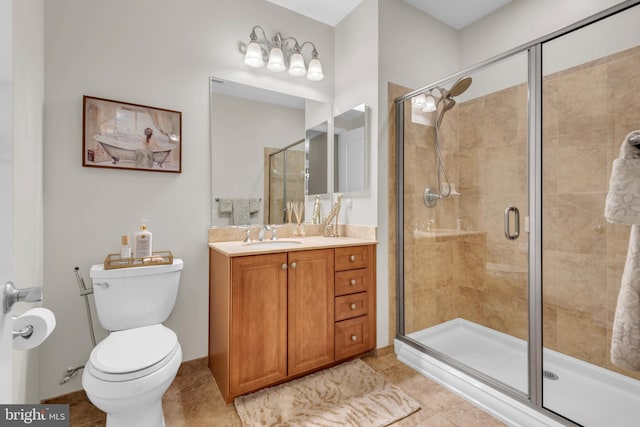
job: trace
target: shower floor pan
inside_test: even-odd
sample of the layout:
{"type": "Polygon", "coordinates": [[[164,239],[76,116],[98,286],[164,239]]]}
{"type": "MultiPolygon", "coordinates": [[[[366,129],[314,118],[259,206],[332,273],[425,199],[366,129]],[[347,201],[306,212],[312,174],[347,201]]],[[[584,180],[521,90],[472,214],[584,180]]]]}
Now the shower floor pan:
{"type": "MultiPolygon", "coordinates": [[[[585,426],[637,427],[640,423],[640,381],[548,349],[543,349],[543,393],[544,407],[585,426]]],[[[409,337],[441,353],[506,384],[524,393],[528,393],[527,378],[527,345],[525,341],[466,320],[458,318],[433,327],[409,334],[409,337]]]]}

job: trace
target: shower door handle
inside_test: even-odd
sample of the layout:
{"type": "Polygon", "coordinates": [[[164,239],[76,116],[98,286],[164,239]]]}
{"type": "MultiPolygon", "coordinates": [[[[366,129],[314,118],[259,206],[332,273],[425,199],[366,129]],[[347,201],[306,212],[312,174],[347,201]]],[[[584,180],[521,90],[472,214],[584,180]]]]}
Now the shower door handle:
{"type": "Polygon", "coordinates": [[[520,233],[520,216],[519,209],[514,206],[508,206],[504,212],[504,231],[505,237],[509,240],[515,240],[519,237],[520,233]],[[511,233],[511,228],[510,224],[511,212],[515,213],[514,214],[514,231],[515,232],[511,233]]]}

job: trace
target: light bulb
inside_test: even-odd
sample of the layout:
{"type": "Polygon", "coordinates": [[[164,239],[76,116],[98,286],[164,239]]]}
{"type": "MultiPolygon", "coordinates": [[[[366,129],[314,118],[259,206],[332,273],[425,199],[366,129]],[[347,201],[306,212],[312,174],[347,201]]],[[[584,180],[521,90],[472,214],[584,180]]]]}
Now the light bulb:
{"type": "Polygon", "coordinates": [[[424,107],[422,111],[425,112],[432,112],[437,110],[436,102],[435,101],[434,97],[430,94],[425,97],[425,103],[424,107]]]}
{"type": "Polygon", "coordinates": [[[264,60],[262,56],[262,51],[260,45],[255,41],[251,41],[247,47],[244,63],[247,65],[254,68],[258,68],[264,66],[264,60]]]}
{"type": "Polygon", "coordinates": [[[306,78],[311,81],[319,81],[323,79],[324,75],[322,69],[322,65],[320,61],[317,57],[311,58],[308,68],[308,72],[306,78]]]}
{"type": "Polygon", "coordinates": [[[273,47],[270,52],[269,59],[267,66],[268,69],[275,72],[280,72],[285,70],[286,68],[284,61],[284,56],[282,51],[280,47],[273,47]]]}
{"type": "Polygon", "coordinates": [[[412,105],[416,107],[417,108],[424,108],[426,104],[425,94],[420,94],[412,98],[412,105]]]}
{"type": "Polygon", "coordinates": [[[305,75],[307,71],[302,54],[299,52],[294,52],[290,58],[289,74],[295,76],[301,76],[305,75]]]}

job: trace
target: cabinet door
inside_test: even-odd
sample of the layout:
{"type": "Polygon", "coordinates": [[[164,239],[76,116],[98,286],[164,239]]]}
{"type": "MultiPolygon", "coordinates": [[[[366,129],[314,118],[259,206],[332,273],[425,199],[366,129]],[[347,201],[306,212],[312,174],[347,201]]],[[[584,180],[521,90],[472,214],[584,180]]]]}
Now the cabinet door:
{"type": "Polygon", "coordinates": [[[289,338],[288,361],[288,372],[290,376],[307,371],[332,363],[334,358],[334,249],[324,249],[320,250],[289,252],[288,287],[288,324],[289,338]]]}
{"type": "Polygon", "coordinates": [[[287,378],[287,257],[285,253],[232,258],[231,316],[230,371],[230,394],[236,395],[255,390],[287,378]]]}

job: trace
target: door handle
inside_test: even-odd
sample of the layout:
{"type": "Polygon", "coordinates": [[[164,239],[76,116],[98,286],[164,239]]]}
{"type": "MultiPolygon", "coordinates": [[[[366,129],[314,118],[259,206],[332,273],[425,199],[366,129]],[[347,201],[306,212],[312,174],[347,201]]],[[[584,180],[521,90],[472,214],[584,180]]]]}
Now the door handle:
{"type": "Polygon", "coordinates": [[[38,302],[42,301],[43,295],[43,291],[41,287],[36,287],[20,289],[15,288],[12,282],[6,282],[4,286],[4,314],[9,313],[9,312],[14,304],[20,302],[38,302]]]}
{"type": "Polygon", "coordinates": [[[504,231],[505,237],[509,240],[515,240],[519,237],[520,233],[520,216],[519,209],[514,206],[508,206],[504,212],[504,231]],[[515,213],[514,214],[514,231],[515,232],[511,233],[511,228],[510,224],[511,212],[515,213]]]}

